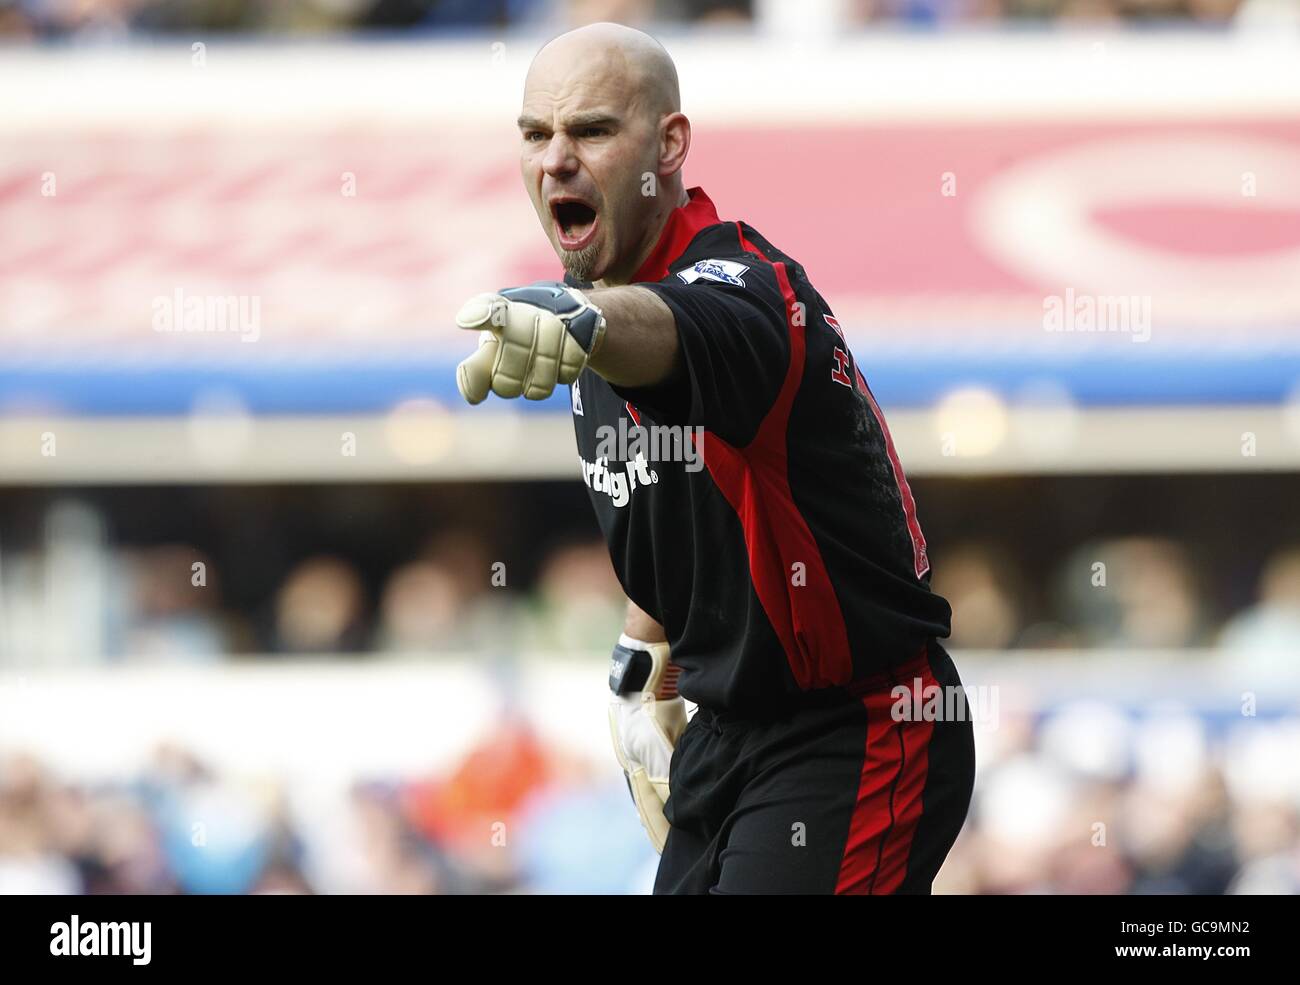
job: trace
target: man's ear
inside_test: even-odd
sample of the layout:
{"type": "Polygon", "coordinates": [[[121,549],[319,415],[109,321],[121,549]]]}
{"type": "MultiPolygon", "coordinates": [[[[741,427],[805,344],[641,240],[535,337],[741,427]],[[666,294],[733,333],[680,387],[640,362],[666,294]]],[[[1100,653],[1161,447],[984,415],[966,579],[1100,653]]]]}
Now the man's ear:
{"type": "Polygon", "coordinates": [[[691,125],[686,116],[678,111],[664,117],[660,124],[660,148],[659,169],[660,177],[665,178],[677,173],[682,169],[688,156],[691,139],[691,125]]]}

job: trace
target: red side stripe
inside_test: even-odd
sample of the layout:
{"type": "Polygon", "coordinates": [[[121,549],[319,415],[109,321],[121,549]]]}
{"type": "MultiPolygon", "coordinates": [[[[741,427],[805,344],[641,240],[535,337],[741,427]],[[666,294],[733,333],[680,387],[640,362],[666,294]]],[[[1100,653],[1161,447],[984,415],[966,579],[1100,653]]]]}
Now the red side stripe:
{"type": "MultiPolygon", "coordinates": [[[[887,689],[862,696],[867,715],[867,734],[860,783],[836,888],[837,894],[888,894],[897,891],[904,880],[913,839],[922,814],[924,789],[928,771],[928,753],[935,723],[924,721],[894,721],[891,713],[897,698],[887,689]]],[[[917,704],[923,703],[923,689],[936,684],[927,660],[911,668],[900,668],[899,683],[908,688],[917,704]],[[921,678],[920,691],[916,691],[913,676],[921,678]]]]}
{"type": "MultiPolygon", "coordinates": [[[[714,481],[741,520],[754,587],[768,619],[781,642],[794,679],[801,689],[810,689],[845,684],[852,679],[852,663],[843,614],[815,538],[794,501],[788,479],[787,431],[791,409],[802,379],[806,348],[803,320],[794,318],[796,299],[783,262],[772,265],[784,298],[791,354],[781,390],[750,445],[737,450],[710,432],[704,435],[705,461],[714,481]],[[792,584],[796,562],[803,565],[804,585],[792,584]]],[[[738,222],[736,227],[743,247],[763,258],[762,252],[746,239],[738,222]]]]}

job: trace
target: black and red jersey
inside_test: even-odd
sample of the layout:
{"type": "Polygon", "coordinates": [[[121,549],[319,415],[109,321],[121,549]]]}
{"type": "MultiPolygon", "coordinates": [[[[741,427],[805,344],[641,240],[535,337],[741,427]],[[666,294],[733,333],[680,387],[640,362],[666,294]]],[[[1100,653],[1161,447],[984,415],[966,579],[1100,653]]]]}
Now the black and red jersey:
{"type": "MultiPolygon", "coordinates": [[[[670,216],[658,243],[633,281],[660,296],[676,317],[682,370],[670,383],[644,388],[614,387],[588,368],[570,390],[581,468],[619,580],[629,598],[665,626],[684,697],[714,709],[762,713],[829,696],[913,659],[929,638],[950,633],[950,607],[929,589],[929,563],[914,501],[882,415],[831,311],[800,266],[743,222],[721,221],[705,192],[696,187],[670,216]],[[698,450],[694,462],[619,455],[609,439],[621,428],[628,435],[637,427],[676,430],[698,450]]],[[[663,441],[642,444],[660,450],[672,446],[663,441]]]]}

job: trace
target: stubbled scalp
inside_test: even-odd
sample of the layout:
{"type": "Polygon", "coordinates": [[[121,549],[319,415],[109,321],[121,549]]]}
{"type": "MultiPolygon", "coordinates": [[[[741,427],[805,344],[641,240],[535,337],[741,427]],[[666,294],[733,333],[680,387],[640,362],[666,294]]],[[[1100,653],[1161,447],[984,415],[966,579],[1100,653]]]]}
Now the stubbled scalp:
{"type": "Polygon", "coordinates": [[[634,109],[643,112],[656,121],[666,114],[680,112],[680,90],[676,68],[669,54],[657,40],[644,32],[619,24],[603,22],[580,27],[554,38],[539,51],[529,68],[529,77],[539,70],[552,69],[558,66],[571,67],[586,62],[604,62],[614,77],[622,76],[630,84],[627,91],[636,93],[634,109]]]}

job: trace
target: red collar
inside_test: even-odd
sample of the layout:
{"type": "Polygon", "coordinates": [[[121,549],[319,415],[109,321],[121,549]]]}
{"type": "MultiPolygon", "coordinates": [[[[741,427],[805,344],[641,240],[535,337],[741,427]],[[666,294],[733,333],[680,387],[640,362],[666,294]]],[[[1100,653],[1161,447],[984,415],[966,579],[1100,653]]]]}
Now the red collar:
{"type": "Polygon", "coordinates": [[[721,221],[712,202],[700,186],[688,190],[689,203],[672,210],[654,248],[632,279],[632,283],[660,281],[667,276],[669,265],[681,255],[694,237],[702,230],[721,221]]]}

